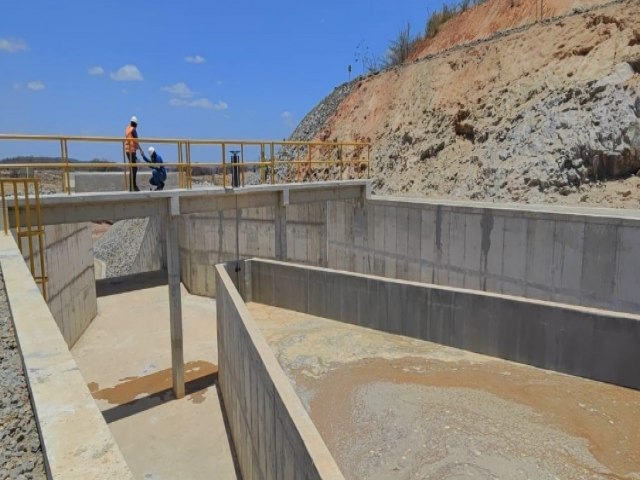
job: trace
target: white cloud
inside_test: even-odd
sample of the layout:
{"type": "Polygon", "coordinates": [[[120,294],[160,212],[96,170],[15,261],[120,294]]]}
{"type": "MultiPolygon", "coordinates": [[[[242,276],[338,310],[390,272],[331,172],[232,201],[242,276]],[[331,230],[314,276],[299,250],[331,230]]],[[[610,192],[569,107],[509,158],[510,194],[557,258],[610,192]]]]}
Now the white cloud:
{"type": "Polygon", "coordinates": [[[104,68],[101,66],[95,66],[88,69],[88,74],[94,76],[96,76],[103,75],[105,72],[104,68]]]}
{"type": "Polygon", "coordinates": [[[185,61],[188,63],[197,64],[202,64],[206,62],[205,58],[199,55],[195,55],[193,56],[189,56],[185,57],[185,61]]]}
{"type": "Polygon", "coordinates": [[[209,109],[218,110],[226,110],[228,107],[227,103],[223,101],[219,101],[214,104],[210,100],[206,98],[202,98],[193,100],[189,100],[177,98],[173,98],[169,100],[169,105],[176,107],[188,107],[209,109]]]}
{"type": "Polygon", "coordinates": [[[216,110],[224,110],[228,109],[228,104],[225,102],[223,101],[219,101],[212,107],[216,110]]]}
{"type": "Polygon", "coordinates": [[[36,91],[44,89],[45,87],[44,83],[38,80],[39,81],[31,81],[27,83],[27,88],[31,90],[36,91]]]}
{"type": "Polygon", "coordinates": [[[16,52],[28,50],[28,46],[23,40],[11,38],[0,38],[0,51],[4,51],[10,53],[16,53],[16,52]]]}
{"type": "Polygon", "coordinates": [[[169,86],[162,87],[162,90],[176,96],[186,98],[192,97],[196,94],[183,82],[179,82],[169,86]]]}
{"type": "Polygon", "coordinates": [[[143,81],[143,77],[141,73],[138,68],[134,65],[125,65],[116,72],[110,74],[111,79],[115,81],[143,81]]]}
{"type": "Polygon", "coordinates": [[[292,114],[290,112],[286,111],[280,114],[280,116],[283,121],[285,125],[290,127],[293,126],[292,114]]]}

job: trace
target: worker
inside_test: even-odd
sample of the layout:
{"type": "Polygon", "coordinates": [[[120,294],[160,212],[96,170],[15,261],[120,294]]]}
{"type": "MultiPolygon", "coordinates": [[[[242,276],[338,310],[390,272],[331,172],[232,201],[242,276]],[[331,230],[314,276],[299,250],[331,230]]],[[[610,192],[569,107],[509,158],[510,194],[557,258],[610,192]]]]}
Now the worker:
{"type": "MultiPolygon", "coordinates": [[[[166,170],[164,166],[157,167],[152,166],[152,176],[150,180],[150,184],[156,187],[155,191],[163,190],[167,176],[166,170]]],[[[163,162],[162,157],[156,152],[154,147],[150,146],[148,149],[149,157],[148,159],[143,153],[143,160],[148,163],[155,164],[162,164],[163,162]]]]}
{"type": "MultiPolygon", "coordinates": [[[[136,152],[139,150],[144,157],[144,153],[138,142],[132,139],[138,139],[137,128],[138,120],[136,116],[131,116],[130,122],[125,131],[125,136],[127,140],[125,143],[125,151],[128,163],[135,164],[137,161],[136,152]]],[[[130,181],[129,185],[130,191],[139,191],[137,184],[137,167],[130,168],[130,181]]]]}

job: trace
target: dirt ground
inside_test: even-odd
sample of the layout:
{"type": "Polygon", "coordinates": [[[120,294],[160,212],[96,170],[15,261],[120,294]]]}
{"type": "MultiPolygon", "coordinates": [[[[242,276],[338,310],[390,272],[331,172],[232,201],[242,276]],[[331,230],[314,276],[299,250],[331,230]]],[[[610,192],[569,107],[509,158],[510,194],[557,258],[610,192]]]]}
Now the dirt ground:
{"type": "Polygon", "coordinates": [[[492,479],[640,479],[640,392],[531,367],[418,340],[384,333],[303,314],[252,303],[248,307],[347,479],[452,479],[469,478],[492,479]]]}

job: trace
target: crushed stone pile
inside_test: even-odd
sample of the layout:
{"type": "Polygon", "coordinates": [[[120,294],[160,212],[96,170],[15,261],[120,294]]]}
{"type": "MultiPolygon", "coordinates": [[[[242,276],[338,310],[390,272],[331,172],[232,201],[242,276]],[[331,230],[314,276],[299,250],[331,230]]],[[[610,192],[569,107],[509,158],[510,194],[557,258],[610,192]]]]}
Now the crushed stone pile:
{"type": "Polygon", "coordinates": [[[104,262],[106,266],[106,278],[123,276],[131,273],[131,267],[137,256],[141,246],[149,219],[145,218],[137,219],[125,220],[114,223],[112,227],[94,243],[94,256],[104,262]]]}
{"type": "Polygon", "coordinates": [[[1,272],[0,273],[0,478],[16,480],[33,479],[42,479],[46,478],[43,455],[34,415],[30,401],[30,397],[25,378],[22,363],[15,336],[11,315],[1,272]]]}

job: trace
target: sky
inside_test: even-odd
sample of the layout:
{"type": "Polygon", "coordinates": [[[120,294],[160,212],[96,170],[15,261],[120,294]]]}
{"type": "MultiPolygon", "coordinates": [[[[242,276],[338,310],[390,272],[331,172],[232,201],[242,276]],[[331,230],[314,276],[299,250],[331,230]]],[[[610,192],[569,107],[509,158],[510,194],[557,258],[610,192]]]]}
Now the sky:
{"type": "MultiPolygon", "coordinates": [[[[131,2],[91,1],[0,0],[0,133],[87,135],[92,136],[122,136],[132,114],[139,118],[138,132],[141,137],[280,140],[288,137],[300,120],[324,97],[349,78],[348,65],[352,65],[352,77],[363,73],[362,65],[356,61],[362,52],[380,56],[408,21],[414,32],[422,32],[429,11],[442,5],[441,0],[409,0],[403,3],[386,0],[299,1],[206,1],[140,0],[131,2]]],[[[58,145],[0,141],[0,158],[22,154],[59,155],[58,145]]],[[[69,156],[85,160],[113,154],[100,146],[75,144],[69,147],[69,156]]]]}

